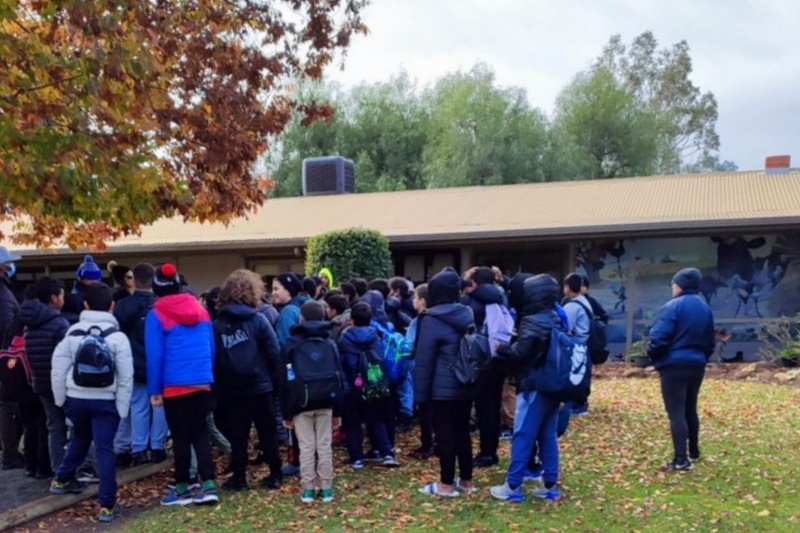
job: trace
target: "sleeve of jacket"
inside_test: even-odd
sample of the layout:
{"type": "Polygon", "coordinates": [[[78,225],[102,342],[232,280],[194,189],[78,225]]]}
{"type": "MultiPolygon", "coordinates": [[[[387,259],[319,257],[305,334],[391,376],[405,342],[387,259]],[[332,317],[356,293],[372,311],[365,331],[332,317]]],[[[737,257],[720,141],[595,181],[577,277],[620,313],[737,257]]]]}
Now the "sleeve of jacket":
{"type": "MultiPolygon", "coordinates": [[[[341,417],[344,405],[344,388],[342,383],[340,383],[339,391],[332,407],[333,412],[332,417],[341,417]]],[[[343,379],[345,379],[343,369],[341,363],[341,357],[336,342],[329,340],[329,343],[335,356],[336,363],[339,372],[343,379]]]]}
{"type": "Polygon", "coordinates": [[[213,368],[214,363],[216,359],[216,350],[215,335],[212,323],[210,319],[209,319],[202,323],[204,323],[206,331],[207,340],[209,348],[210,359],[211,373],[211,381],[210,385],[214,383],[213,368]]]}
{"type": "Polygon", "coordinates": [[[415,396],[418,402],[428,402],[431,397],[436,364],[437,353],[439,341],[436,334],[437,325],[429,315],[422,315],[419,319],[415,346],[414,387],[415,396]]]}
{"type": "Polygon", "coordinates": [[[115,369],[117,384],[117,388],[115,398],[117,410],[121,418],[129,416],[130,406],[133,384],[133,358],[130,343],[126,335],[118,332],[115,336],[117,351],[115,355],[115,369]]]}
{"type": "Polygon", "coordinates": [[[65,337],[57,344],[53,354],[51,372],[51,385],[54,398],[54,402],[58,407],[63,407],[66,397],[66,388],[67,375],[73,363],[73,357],[70,347],[69,338],[65,337]]]}
{"type": "Polygon", "coordinates": [[[277,378],[278,362],[280,351],[280,347],[275,330],[264,315],[258,314],[264,320],[260,320],[259,337],[259,344],[262,348],[266,363],[269,370],[272,382],[277,388],[278,384],[277,378]]]}
{"type": "Polygon", "coordinates": [[[163,392],[164,378],[163,374],[165,345],[163,327],[154,310],[150,310],[147,315],[145,325],[145,343],[147,362],[147,382],[148,394],[153,395],[161,395],[163,392]]]}
{"type": "Polygon", "coordinates": [[[674,339],[677,325],[677,315],[674,303],[668,303],[661,308],[652,325],[650,331],[650,339],[647,348],[647,355],[654,360],[661,358],[667,354],[670,346],[674,339]]]}
{"type": "Polygon", "coordinates": [[[286,343],[291,335],[291,328],[299,322],[300,308],[294,305],[288,305],[283,308],[279,314],[278,320],[276,324],[276,331],[278,342],[282,346],[286,343]]]}
{"type": "Polygon", "coordinates": [[[549,341],[549,339],[543,339],[537,332],[537,326],[534,321],[534,317],[524,317],[521,323],[517,340],[510,345],[503,345],[498,352],[498,356],[508,360],[514,364],[528,364],[536,362],[549,341]]]}

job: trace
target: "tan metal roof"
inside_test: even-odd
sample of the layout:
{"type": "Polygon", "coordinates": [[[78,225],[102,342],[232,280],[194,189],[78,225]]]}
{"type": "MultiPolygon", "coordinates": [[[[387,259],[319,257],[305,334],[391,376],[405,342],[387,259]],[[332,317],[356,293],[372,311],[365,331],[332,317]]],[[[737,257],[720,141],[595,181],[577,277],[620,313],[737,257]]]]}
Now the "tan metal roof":
{"type": "Polygon", "coordinates": [[[768,176],[760,172],[700,174],[462,188],[272,199],[247,219],[239,219],[228,226],[186,223],[179,219],[166,219],[144,228],[140,237],[128,237],[110,245],[110,251],[125,252],[174,249],[269,248],[301,245],[306,238],[326,231],[351,227],[365,227],[379,230],[395,243],[473,240],[492,238],[557,238],[642,233],[777,227],[800,227],[800,171],[768,176]]]}

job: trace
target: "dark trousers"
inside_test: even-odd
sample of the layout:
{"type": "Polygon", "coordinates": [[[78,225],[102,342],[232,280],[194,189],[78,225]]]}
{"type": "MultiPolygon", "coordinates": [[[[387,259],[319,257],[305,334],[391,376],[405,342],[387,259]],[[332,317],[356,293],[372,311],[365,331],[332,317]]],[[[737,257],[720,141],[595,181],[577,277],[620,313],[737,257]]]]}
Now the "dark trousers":
{"type": "Polygon", "coordinates": [[[425,450],[431,450],[433,447],[434,436],[433,423],[433,411],[430,402],[425,402],[418,405],[418,415],[420,427],[420,431],[421,447],[425,450]]]}
{"type": "Polygon", "coordinates": [[[17,402],[4,400],[0,400],[0,439],[2,442],[2,464],[9,465],[15,463],[19,464],[22,458],[18,451],[22,430],[17,402]]]}
{"type": "Polygon", "coordinates": [[[363,400],[352,394],[345,394],[342,416],[342,425],[346,438],[346,444],[348,451],[350,462],[364,459],[363,444],[363,434],[362,423],[364,422],[363,409],[363,400]]]}
{"type": "Polygon", "coordinates": [[[44,408],[38,396],[33,396],[28,400],[19,402],[19,410],[24,429],[24,437],[23,441],[25,462],[27,471],[45,476],[52,472],[48,447],[48,434],[46,417],[44,408]]]}
{"type": "Polygon", "coordinates": [[[272,475],[281,476],[281,461],[278,449],[277,429],[275,419],[273,394],[271,392],[248,397],[231,399],[231,406],[235,401],[236,408],[229,410],[230,419],[231,468],[234,478],[244,481],[246,477],[246,469],[248,462],[248,446],[251,425],[255,425],[259,438],[259,443],[261,450],[269,465],[272,475]]]}
{"type": "Polygon", "coordinates": [[[478,393],[475,403],[478,427],[480,434],[480,455],[496,457],[498,447],[501,428],[502,389],[505,376],[501,370],[493,366],[481,373],[478,383],[478,393]]]}
{"type": "Polygon", "coordinates": [[[46,418],[49,453],[51,469],[54,471],[59,467],[63,459],[67,442],[67,433],[66,418],[62,408],[55,405],[52,395],[38,395],[43,407],[46,418]]]}
{"type": "Polygon", "coordinates": [[[206,420],[206,416],[209,411],[209,393],[205,391],[201,391],[173,398],[165,398],[164,403],[166,418],[172,436],[175,466],[175,483],[188,483],[190,478],[191,450],[193,446],[197,457],[197,467],[200,478],[204,481],[215,479],[215,474],[210,441],[206,420]]]}
{"type": "Polygon", "coordinates": [[[99,478],[98,499],[102,507],[113,508],[116,501],[117,486],[114,448],[113,443],[120,419],[114,400],[92,400],[67,398],[63,408],[66,416],[73,422],[73,433],[63,460],[56,473],[56,481],[66,482],[75,478],[77,469],[81,466],[89,452],[90,446],[94,440],[99,478]]]}
{"type": "Polygon", "coordinates": [[[368,433],[373,449],[377,449],[382,456],[394,455],[394,424],[395,402],[394,398],[388,398],[379,401],[364,403],[362,412],[366,423],[368,433]]]}
{"type": "Polygon", "coordinates": [[[472,449],[469,428],[471,401],[431,401],[431,406],[440,464],[440,482],[451,486],[454,482],[456,460],[457,458],[461,480],[466,481],[472,481],[472,449]]]}
{"type": "Polygon", "coordinates": [[[687,460],[687,440],[690,455],[699,457],[699,418],[697,410],[698,397],[704,376],[704,367],[698,366],[669,367],[660,370],[661,387],[663,400],[669,419],[674,451],[674,461],[682,462],[687,460]]]}

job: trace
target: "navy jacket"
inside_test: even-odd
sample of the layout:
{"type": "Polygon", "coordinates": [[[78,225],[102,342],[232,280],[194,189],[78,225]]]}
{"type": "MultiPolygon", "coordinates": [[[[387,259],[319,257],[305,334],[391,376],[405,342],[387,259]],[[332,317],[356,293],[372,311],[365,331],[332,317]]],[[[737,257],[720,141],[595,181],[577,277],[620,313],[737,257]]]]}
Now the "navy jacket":
{"type": "Polygon", "coordinates": [[[11,343],[13,337],[21,332],[21,328],[18,319],[19,304],[13,292],[10,283],[0,274],[0,348],[7,348],[11,343]]]}
{"type": "Polygon", "coordinates": [[[415,346],[414,387],[415,401],[420,403],[433,400],[444,401],[465,400],[474,397],[474,388],[464,386],[458,381],[452,368],[458,356],[460,340],[474,323],[473,311],[462,303],[444,303],[435,306],[418,316],[417,335],[415,346]]]}
{"type": "Polygon", "coordinates": [[[213,324],[216,348],[215,369],[215,379],[220,393],[236,397],[247,397],[272,392],[274,388],[274,378],[280,349],[275,331],[264,315],[253,307],[241,304],[228,304],[221,309],[213,324]],[[247,378],[243,380],[241,373],[236,373],[236,368],[248,370],[247,378]],[[235,358],[236,362],[231,368],[226,362],[235,358]]]}
{"type": "Polygon", "coordinates": [[[147,384],[147,362],[145,346],[145,322],[147,314],[157,300],[153,293],[145,291],[137,291],[117,301],[114,310],[114,315],[120,325],[120,329],[129,339],[132,351],[134,374],[134,383],[147,384]]]}
{"type": "Polygon", "coordinates": [[[57,310],[35,299],[24,301],[20,307],[20,320],[26,328],[25,337],[26,352],[31,368],[33,391],[41,395],[45,395],[52,398],[51,375],[53,353],[56,346],[64,336],[70,324],[57,310]]]}
{"type": "Polygon", "coordinates": [[[693,290],[685,290],[682,294],[666,303],[659,311],[650,330],[650,339],[647,349],[656,369],[660,370],[666,368],[685,365],[704,366],[715,348],[714,322],[712,311],[704,299],[693,290]]]}
{"type": "Polygon", "coordinates": [[[355,376],[362,371],[361,364],[361,354],[366,351],[374,348],[380,354],[380,340],[376,328],[372,326],[351,326],[344,330],[338,343],[340,358],[345,378],[344,390],[346,394],[353,394],[355,376]]]}

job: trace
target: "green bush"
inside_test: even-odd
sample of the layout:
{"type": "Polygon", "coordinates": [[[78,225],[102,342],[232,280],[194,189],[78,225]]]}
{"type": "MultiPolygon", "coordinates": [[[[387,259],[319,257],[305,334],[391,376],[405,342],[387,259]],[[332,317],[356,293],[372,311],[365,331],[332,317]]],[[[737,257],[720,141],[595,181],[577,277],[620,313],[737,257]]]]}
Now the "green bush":
{"type": "Polygon", "coordinates": [[[359,228],[351,228],[343,230],[329,232],[311,238],[307,240],[306,263],[305,267],[307,275],[317,274],[324,266],[330,269],[337,284],[352,277],[362,277],[367,279],[391,277],[393,270],[388,239],[378,231],[359,228]]]}

